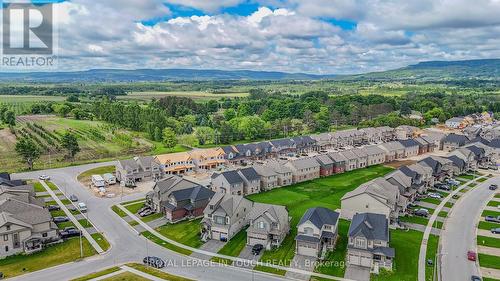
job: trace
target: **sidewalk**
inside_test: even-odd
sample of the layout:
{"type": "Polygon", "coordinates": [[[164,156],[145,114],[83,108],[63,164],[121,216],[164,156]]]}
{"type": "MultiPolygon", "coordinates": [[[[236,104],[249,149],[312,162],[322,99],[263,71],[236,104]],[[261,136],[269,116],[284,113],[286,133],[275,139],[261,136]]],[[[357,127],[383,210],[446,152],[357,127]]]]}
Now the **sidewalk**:
{"type": "Polygon", "coordinates": [[[41,181],[39,181],[42,185],[61,208],[65,213],[71,221],[82,233],[83,235],[97,252],[97,253],[101,254],[105,252],[104,251],[89,233],[80,223],[76,218],[68,209],[62,202],[54,192],[45,182],[40,180],[41,181]]]}

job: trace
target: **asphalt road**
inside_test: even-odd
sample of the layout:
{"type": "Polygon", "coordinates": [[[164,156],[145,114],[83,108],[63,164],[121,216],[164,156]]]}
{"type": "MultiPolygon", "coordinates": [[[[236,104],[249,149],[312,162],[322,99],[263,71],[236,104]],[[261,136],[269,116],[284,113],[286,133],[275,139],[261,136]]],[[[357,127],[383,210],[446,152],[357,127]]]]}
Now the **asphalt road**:
{"type": "MultiPolygon", "coordinates": [[[[92,168],[113,164],[115,162],[107,162],[71,167],[24,173],[12,175],[16,179],[35,179],[42,174],[50,176],[52,181],[68,196],[75,193],[82,202],[87,204],[89,218],[100,232],[104,233],[112,247],[107,253],[88,258],[82,261],[65,264],[21,276],[10,280],[36,281],[43,280],[68,280],[97,271],[104,268],[128,262],[141,262],[144,256],[153,255],[161,257],[167,262],[167,266],[164,270],[170,273],[197,280],[208,280],[212,281],[235,280],[241,281],[248,280],[286,280],[286,279],[259,272],[241,268],[212,265],[208,265],[198,260],[172,252],[151,242],[133,231],[127,223],[114,214],[109,207],[120,202],[120,196],[112,199],[95,197],[89,190],[78,182],[76,178],[78,174],[92,168]]],[[[134,194],[122,197],[124,201],[132,200],[144,197],[144,194],[134,194]]]]}
{"type": "Polygon", "coordinates": [[[441,253],[442,257],[441,270],[442,281],[469,281],[472,275],[479,275],[479,265],[475,262],[468,260],[466,256],[467,251],[471,250],[477,252],[476,247],[476,227],[482,211],[488,200],[495,191],[488,190],[488,186],[492,183],[500,184],[500,177],[495,177],[480,184],[463,195],[455,204],[444,226],[445,229],[441,232],[441,253]]]}

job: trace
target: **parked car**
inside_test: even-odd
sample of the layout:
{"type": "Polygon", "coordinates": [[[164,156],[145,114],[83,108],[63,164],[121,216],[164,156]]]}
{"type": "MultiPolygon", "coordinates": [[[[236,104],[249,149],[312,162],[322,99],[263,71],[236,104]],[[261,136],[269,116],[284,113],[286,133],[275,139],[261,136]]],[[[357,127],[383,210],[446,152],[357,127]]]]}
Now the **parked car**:
{"type": "Polygon", "coordinates": [[[256,256],[260,254],[260,253],[263,249],[264,248],[262,244],[255,244],[252,248],[252,254],[256,256]]]}
{"type": "Polygon", "coordinates": [[[69,221],[69,218],[66,216],[55,216],[57,217],[53,217],[54,224],[55,223],[60,223],[69,221]]]}
{"type": "Polygon", "coordinates": [[[491,184],[489,187],[490,190],[496,190],[498,187],[498,185],[496,184],[491,184]]]}
{"type": "Polygon", "coordinates": [[[436,199],[441,199],[442,197],[440,194],[436,193],[428,193],[428,197],[436,199]]]}
{"type": "Polygon", "coordinates": [[[79,202],[77,206],[80,211],[83,212],[87,212],[88,209],[85,203],[83,202],[79,202]]]}
{"type": "Polygon", "coordinates": [[[489,215],[485,217],[485,221],[490,222],[500,223],[500,216],[494,217],[496,216],[493,216],[489,215]]]}
{"type": "Polygon", "coordinates": [[[73,194],[74,195],[70,195],[69,199],[73,202],[77,202],[79,200],[77,196],[73,194]]]}
{"type": "Polygon", "coordinates": [[[150,210],[150,207],[148,206],[144,206],[140,208],[137,212],[139,214],[147,210],[150,210]]]}
{"type": "Polygon", "coordinates": [[[481,281],[483,280],[479,277],[474,275],[471,276],[471,281],[481,281]]]}
{"type": "Polygon", "coordinates": [[[495,165],[491,165],[490,164],[489,169],[494,170],[498,170],[498,167],[495,165]]]}
{"type": "Polygon", "coordinates": [[[471,261],[476,261],[477,257],[476,253],[473,251],[468,251],[467,254],[467,259],[471,261]]]}
{"type": "Polygon", "coordinates": [[[490,230],[492,231],[491,232],[494,234],[500,234],[500,228],[494,228],[490,230]]]}
{"type": "Polygon", "coordinates": [[[153,211],[150,209],[146,209],[146,210],[140,213],[139,214],[140,217],[143,217],[153,214],[153,211]]]}
{"type": "Polygon", "coordinates": [[[149,266],[151,266],[155,268],[161,268],[165,267],[166,264],[161,258],[152,256],[148,256],[143,259],[143,263],[149,266]]]}
{"type": "Polygon", "coordinates": [[[450,186],[445,184],[437,184],[434,186],[438,189],[444,190],[448,191],[451,190],[450,186]]]}
{"type": "Polygon", "coordinates": [[[58,205],[49,205],[47,206],[46,206],[49,211],[53,211],[60,210],[60,206],[58,205]]]}
{"type": "Polygon", "coordinates": [[[429,211],[427,209],[421,208],[422,209],[417,209],[414,211],[414,215],[423,217],[427,217],[429,215],[429,211]]]}
{"type": "Polygon", "coordinates": [[[60,231],[60,237],[64,239],[73,237],[81,235],[79,230],[74,228],[75,227],[67,227],[69,228],[65,228],[61,233],[60,231]]]}
{"type": "Polygon", "coordinates": [[[50,177],[46,175],[40,175],[39,178],[41,180],[50,180],[50,177]]]}

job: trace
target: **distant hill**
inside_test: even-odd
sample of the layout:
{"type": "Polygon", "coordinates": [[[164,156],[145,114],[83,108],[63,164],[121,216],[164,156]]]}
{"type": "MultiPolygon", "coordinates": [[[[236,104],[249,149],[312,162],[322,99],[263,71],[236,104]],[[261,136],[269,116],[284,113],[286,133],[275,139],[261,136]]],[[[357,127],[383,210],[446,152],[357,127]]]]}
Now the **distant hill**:
{"type": "Polygon", "coordinates": [[[500,80],[500,59],[482,59],[480,60],[446,61],[433,61],[421,62],[417,64],[393,70],[355,75],[339,76],[338,79],[343,80],[407,80],[430,81],[463,80],[469,79],[488,80],[500,80]]]}
{"type": "Polygon", "coordinates": [[[109,69],[94,69],[94,70],[67,72],[42,72],[20,73],[0,73],[0,82],[12,81],[21,82],[50,82],[54,83],[63,82],[130,82],[153,81],[174,81],[184,80],[188,81],[205,80],[313,80],[329,78],[333,78],[333,75],[315,75],[300,73],[293,73],[262,71],[240,70],[235,71],[223,70],[206,70],[184,69],[143,69],[131,70],[109,69]]]}

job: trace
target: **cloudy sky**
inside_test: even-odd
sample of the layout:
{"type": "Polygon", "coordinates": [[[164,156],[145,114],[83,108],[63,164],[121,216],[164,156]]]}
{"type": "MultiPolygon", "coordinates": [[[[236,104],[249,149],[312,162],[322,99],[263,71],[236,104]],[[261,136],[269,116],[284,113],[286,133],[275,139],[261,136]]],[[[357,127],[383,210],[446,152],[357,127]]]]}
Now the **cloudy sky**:
{"type": "Polygon", "coordinates": [[[487,58],[500,58],[500,0],[222,0],[74,0],[55,3],[59,33],[59,67],[65,70],[77,70],[97,68],[177,68],[270,70],[330,74],[361,73],[395,68],[427,60],[453,60],[487,58]]]}

